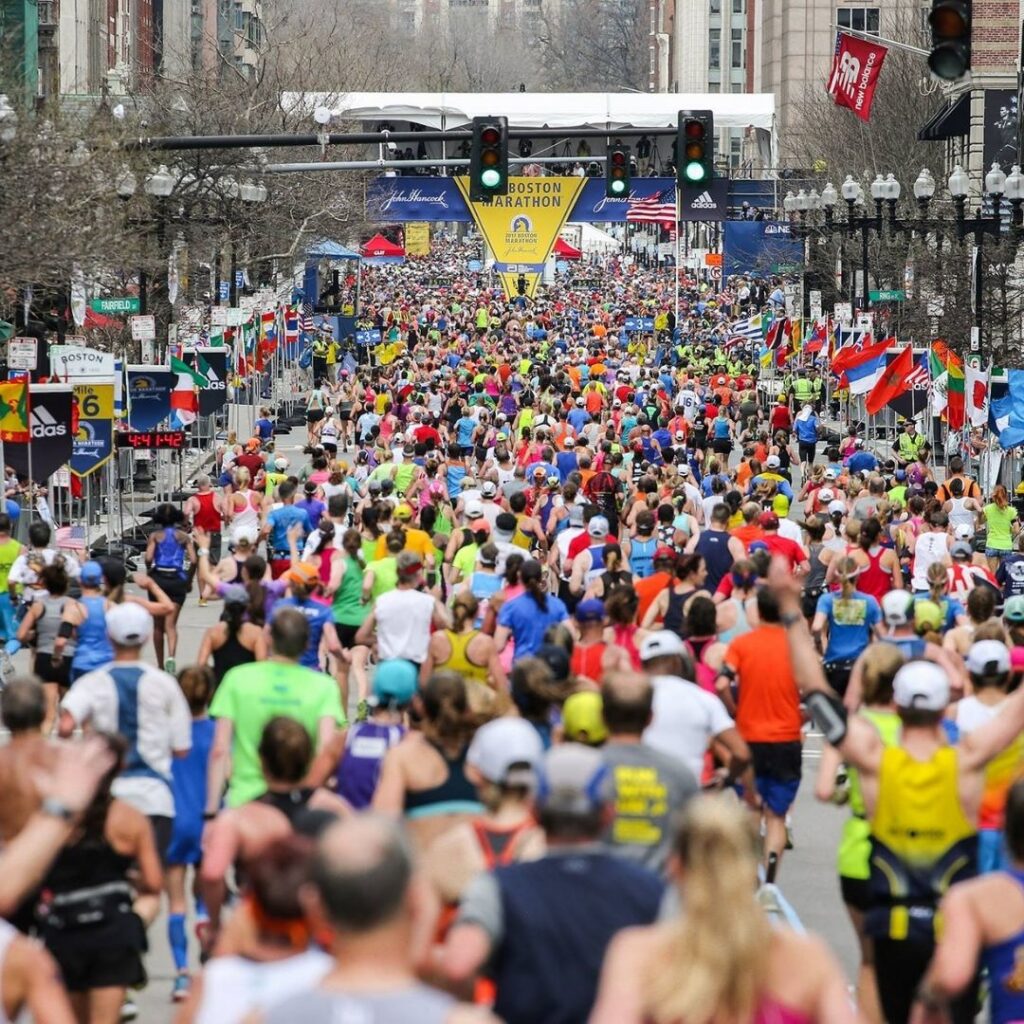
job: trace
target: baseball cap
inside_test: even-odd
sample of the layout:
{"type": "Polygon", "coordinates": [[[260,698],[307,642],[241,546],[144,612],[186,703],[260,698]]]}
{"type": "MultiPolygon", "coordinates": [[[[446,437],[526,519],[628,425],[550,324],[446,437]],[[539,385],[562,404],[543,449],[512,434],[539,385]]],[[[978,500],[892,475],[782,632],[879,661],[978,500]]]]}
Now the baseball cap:
{"type": "Polygon", "coordinates": [[[677,634],[668,630],[660,630],[652,633],[645,638],[640,647],[640,657],[642,662],[665,656],[682,655],[686,653],[685,645],[677,634]]]}
{"type": "Polygon", "coordinates": [[[249,595],[245,587],[241,584],[233,583],[225,586],[222,593],[223,600],[226,605],[244,605],[249,603],[249,595]]]}
{"type": "Polygon", "coordinates": [[[481,493],[487,497],[492,497],[496,494],[497,486],[493,481],[485,481],[481,487],[481,493]]]}
{"type": "Polygon", "coordinates": [[[92,560],[88,560],[82,566],[80,572],[80,580],[83,585],[95,587],[102,583],[103,577],[103,569],[99,562],[92,560]]]}
{"type": "Polygon", "coordinates": [[[275,468],[280,471],[289,467],[289,460],[284,456],[279,456],[275,458],[274,463],[275,468]]]}
{"type": "Polygon", "coordinates": [[[576,442],[572,436],[567,436],[563,442],[564,447],[574,447],[576,442]]]}
{"type": "Polygon", "coordinates": [[[563,706],[562,716],[564,733],[567,740],[593,745],[602,743],[608,738],[608,729],[603,717],[603,701],[600,693],[593,691],[579,691],[566,699],[563,706]]]}
{"type": "Polygon", "coordinates": [[[1010,652],[1004,643],[994,639],[977,641],[971,647],[965,660],[966,668],[971,675],[987,676],[1003,674],[1010,672],[1011,663],[1010,652]]]}
{"type": "Polygon", "coordinates": [[[963,523],[962,524],[956,525],[954,529],[954,535],[957,540],[962,540],[966,541],[971,539],[975,533],[969,524],[963,523]]]}
{"type": "Polygon", "coordinates": [[[468,519],[476,519],[483,518],[484,512],[481,502],[474,499],[472,499],[466,502],[465,509],[465,514],[468,519]]]}
{"type": "Polygon", "coordinates": [[[418,686],[418,674],[414,664],[404,659],[390,659],[378,663],[373,678],[373,701],[376,706],[389,704],[399,706],[408,704],[416,693],[418,686]]]}
{"type": "Polygon", "coordinates": [[[900,590],[893,590],[884,595],[881,602],[884,621],[891,626],[905,625],[908,621],[914,601],[912,595],[906,591],[900,590]]]}
{"type": "Polygon", "coordinates": [[[139,604],[130,601],[115,605],[106,612],[106,627],[108,636],[113,643],[123,647],[140,647],[147,642],[153,631],[153,619],[151,614],[139,604]]]}
{"type": "Polygon", "coordinates": [[[683,463],[678,466],[678,474],[685,477],[690,475],[690,468],[687,463],[683,463]]]}
{"type": "Polygon", "coordinates": [[[589,522],[587,528],[588,535],[592,537],[598,537],[607,536],[610,530],[610,526],[607,518],[603,516],[594,516],[589,522]]]}
{"type": "Polygon", "coordinates": [[[767,529],[776,529],[779,525],[779,516],[773,511],[765,511],[760,514],[758,518],[758,523],[760,527],[767,529]]]}
{"type": "Polygon", "coordinates": [[[680,430],[675,432],[674,437],[675,441],[685,441],[685,436],[686,436],[684,432],[680,430]]]}
{"type": "Polygon", "coordinates": [[[307,562],[299,562],[284,573],[282,578],[288,583],[293,583],[304,586],[314,586],[319,580],[319,573],[317,567],[311,563],[307,562]]]}
{"type": "Polygon", "coordinates": [[[653,561],[671,560],[675,560],[677,556],[677,552],[673,547],[666,545],[660,545],[655,550],[653,557],[653,561]]]}
{"type": "Polygon", "coordinates": [[[1004,609],[1003,613],[1005,621],[1016,623],[1024,622],[1024,595],[1015,595],[1007,599],[1004,605],[1004,609]]]}
{"type": "Polygon", "coordinates": [[[779,457],[773,453],[767,456],[765,464],[769,468],[778,468],[781,464],[779,457]]]}
{"type": "Polygon", "coordinates": [[[837,474],[833,468],[830,467],[825,469],[824,478],[828,480],[835,480],[837,474]]]}
{"type": "Polygon", "coordinates": [[[587,815],[599,810],[605,802],[609,772],[600,751],[577,743],[558,744],[548,751],[539,767],[538,780],[537,804],[545,809],[566,814],[587,815]]]}
{"type": "Polygon", "coordinates": [[[466,754],[466,763],[476,769],[488,782],[512,785],[536,785],[536,770],[545,756],[543,744],[535,727],[522,718],[500,717],[484,724],[476,732],[466,754]]]}
{"type": "Polygon", "coordinates": [[[395,518],[401,520],[411,520],[413,516],[414,512],[411,506],[407,503],[403,502],[396,507],[394,513],[395,518]]]}
{"type": "Polygon", "coordinates": [[[582,396],[578,396],[575,401],[576,406],[581,407],[585,405],[585,400],[582,396]]]}
{"type": "Polygon", "coordinates": [[[961,540],[956,540],[950,548],[950,555],[954,558],[960,558],[971,559],[973,555],[973,548],[968,542],[961,540]]]}
{"type": "Polygon", "coordinates": [[[945,618],[943,608],[936,602],[926,599],[914,601],[914,625],[917,630],[924,630],[939,631],[945,618]]]}
{"type": "Polygon", "coordinates": [[[562,681],[568,679],[570,667],[570,657],[564,646],[547,643],[542,645],[535,651],[535,656],[549,667],[555,680],[562,681]]]}
{"type": "Polygon", "coordinates": [[[948,705],[950,693],[949,682],[945,672],[941,667],[931,661],[912,661],[899,669],[893,681],[894,698],[897,706],[939,712],[948,705]]]}
{"type": "Polygon", "coordinates": [[[598,622],[603,621],[605,613],[604,604],[602,600],[595,598],[591,598],[582,601],[577,605],[574,614],[574,618],[579,622],[598,622]]]}
{"type": "Polygon", "coordinates": [[[835,497],[834,491],[829,488],[821,488],[818,496],[821,501],[827,503],[833,501],[835,497]]]}
{"type": "Polygon", "coordinates": [[[835,499],[828,504],[827,510],[830,514],[837,513],[845,514],[847,510],[844,502],[840,499],[835,499]]]}

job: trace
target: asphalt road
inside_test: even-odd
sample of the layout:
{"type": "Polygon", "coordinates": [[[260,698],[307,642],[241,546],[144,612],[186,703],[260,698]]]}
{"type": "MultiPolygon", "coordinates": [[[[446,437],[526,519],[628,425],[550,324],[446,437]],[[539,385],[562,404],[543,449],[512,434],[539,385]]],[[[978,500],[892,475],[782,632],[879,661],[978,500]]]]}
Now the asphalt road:
{"type": "MultiPolygon", "coordinates": [[[[804,779],[793,814],[795,848],[784,856],[778,879],[781,888],[806,927],[824,937],[839,958],[848,975],[853,978],[856,965],[855,941],[840,900],[835,868],[835,850],[846,811],[820,804],[813,799],[813,785],[817,767],[818,741],[812,737],[804,749],[804,779]]],[[[169,996],[174,972],[167,940],[165,916],[161,915],[149,932],[150,952],[147,958],[149,985],[136,996],[140,1020],[146,1024],[168,1024],[173,1020],[174,1008],[169,996]]],[[[192,591],[179,619],[178,667],[182,667],[195,658],[204,632],[220,615],[220,606],[216,603],[200,609],[192,591]]],[[[302,464],[305,432],[302,428],[278,439],[277,450],[289,457],[294,469],[302,464]]],[[[197,950],[190,924],[190,958],[195,966],[197,950]]],[[[20,670],[26,669],[25,654],[19,654],[15,666],[20,670]]]]}

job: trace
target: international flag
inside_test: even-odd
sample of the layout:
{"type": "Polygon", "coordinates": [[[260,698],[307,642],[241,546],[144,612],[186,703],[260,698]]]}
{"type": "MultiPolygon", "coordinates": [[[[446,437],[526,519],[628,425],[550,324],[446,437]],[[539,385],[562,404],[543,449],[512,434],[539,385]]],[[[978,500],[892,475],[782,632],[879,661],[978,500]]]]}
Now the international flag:
{"type": "Polygon", "coordinates": [[[300,329],[298,311],[292,306],[285,307],[284,318],[284,336],[286,343],[295,343],[298,341],[300,329]]]}
{"type": "Polygon", "coordinates": [[[1024,444],[1024,370],[1009,370],[1007,376],[1009,385],[1007,394],[991,400],[992,414],[1001,449],[1008,450],[1024,444]]]}
{"type": "Polygon", "coordinates": [[[875,415],[900,395],[914,386],[911,376],[914,366],[912,347],[906,346],[885,369],[878,379],[865,401],[865,407],[868,414],[875,415]]]}
{"type": "Polygon", "coordinates": [[[828,340],[828,325],[827,321],[823,323],[820,319],[815,321],[812,330],[811,335],[804,347],[804,351],[810,354],[813,354],[823,350],[828,340]]]}
{"type": "Polygon", "coordinates": [[[837,373],[847,372],[851,369],[882,356],[894,343],[894,339],[888,338],[875,342],[870,331],[862,330],[855,333],[840,331],[841,340],[845,340],[842,336],[850,335],[850,340],[839,349],[832,362],[832,372],[837,373]]]}
{"type": "Polygon", "coordinates": [[[963,362],[957,354],[951,350],[941,338],[932,342],[930,353],[931,376],[937,383],[943,376],[945,402],[935,403],[938,407],[938,412],[946,422],[950,429],[958,430],[963,427],[965,420],[965,379],[963,362]]]}
{"type": "Polygon", "coordinates": [[[28,377],[26,375],[14,380],[0,382],[0,440],[13,443],[26,443],[30,441],[29,419],[28,377]]]}
{"type": "Polygon", "coordinates": [[[299,327],[301,332],[305,334],[312,333],[314,329],[313,310],[313,304],[308,300],[304,300],[302,304],[299,319],[299,327]]]}
{"type": "Polygon", "coordinates": [[[730,328],[731,334],[745,339],[761,341],[764,336],[763,325],[761,314],[756,316],[734,322],[730,328]]]}
{"type": "Polygon", "coordinates": [[[981,427],[987,425],[989,417],[989,377],[988,373],[979,369],[975,369],[973,365],[967,365],[965,369],[965,394],[966,416],[972,426],[981,427]]]}
{"type": "Polygon", "coordinates": [[[198,400],[197,387],[205,387],[208,383],[207,378],[179,358],[172,356],[170,360],[170,371],[176,374],[176,382],[171,392],[171,408],[183,426],[194,422],[198,414],[198,400]]]}
{"type": "Polygon", "coordinates": [[[852,395],[869,394],[882,375],[885,365],[885,354],[884,350],[859,362],[855,365],[849,366],[843,371],[852,395]]]}
{"type": "Polygon", "coordinates": [[[778,318],[770,326],[765,337],[765,346],[770,351],[775,351],[782,347],[789,321],[787,318],[778,318]]]}
{"type": "Polygon", "coordinates": [[[652,223],[672,226],[676,225],[677,215],[674,190],[667,189],[651,196],[629,201],[627,205],[626,220],[630,223],[652,223]],[[667,200],[670,195],[672,200],[667,200]]]}
{"type": "Polygon", "coordinates": [[[170,370],[174,373],[187,375],[191,380],[193,385],[197,387],[206,387],[208,384],[208,380],[198,368],[194,368],[177,357],[172,356],[170,362],[170,370]]]}

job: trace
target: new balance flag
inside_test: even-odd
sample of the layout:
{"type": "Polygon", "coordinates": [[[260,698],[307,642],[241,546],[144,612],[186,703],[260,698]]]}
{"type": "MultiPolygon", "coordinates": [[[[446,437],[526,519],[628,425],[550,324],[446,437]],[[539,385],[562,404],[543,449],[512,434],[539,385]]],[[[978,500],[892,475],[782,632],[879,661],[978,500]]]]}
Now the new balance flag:
{"type": "Polygon", "coordinates": [[[847,107],[863,120],[868,122],[874,94],[880,73],[887,51],[886,47],[839,32],[837,36],[835,52],[827,89],[837,105],[847,107]]]}

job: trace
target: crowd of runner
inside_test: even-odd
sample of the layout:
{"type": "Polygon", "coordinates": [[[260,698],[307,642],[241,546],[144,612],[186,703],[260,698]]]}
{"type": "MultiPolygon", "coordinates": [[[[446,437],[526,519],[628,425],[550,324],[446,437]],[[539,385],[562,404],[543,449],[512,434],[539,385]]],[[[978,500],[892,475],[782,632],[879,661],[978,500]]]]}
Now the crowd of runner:
{"type": "Polygon", "coordinates": [[[109,1024],[131,1014],[131,992],[146,983],[147,928],[167,927],[180,1022],[483,1021],[622,1024],[968,1023],[986,1000],[995,1024],[1024,1020],[1024,691],[1024,562],[1017,508],[1001,484],[985,495],[957,456],[937,472],[929,442],[912,421],[887,440],[835,421],[827,366],[762,372],[757,350],[729,331],[736,319],[783,308],[782,288],[740,281],[686,285],[678,309],[664,274],[609,264],[573,272],[536,298],[511,301],[438,259],[364,274],[364,316],[383,333],[373,361],[346,359],[344,340],[318,336],[305,401],[306,449],[282,453],[275,409],[262,409],[251,438],[229,438],[185,505],[160,506],[141,572],[129,581],[122,565],[57,555],[45,524],[33,523],[24,549],[0,514],[0,553],[7,648],[31,647],[33,673],[7,682],[0,705],[10,740],[0,753],[0,1022],[27,1008],[39,1022],[109,1024]],[[775,925],[758,900],[759,881],[786,878],[785,851],[801,838],[793,813],[808,743],[823,745],[814,794],[850,809],[836,853],[837,891],[861,946],[855,993],[823,942],[775,925]],[[195,664],[179,665],[177,619],[189,596],[223,611],[204,634],[195,664]],[[652,316],[653,334],[624,334],[625,316],[652,316]]]}

